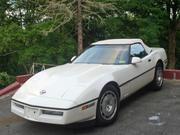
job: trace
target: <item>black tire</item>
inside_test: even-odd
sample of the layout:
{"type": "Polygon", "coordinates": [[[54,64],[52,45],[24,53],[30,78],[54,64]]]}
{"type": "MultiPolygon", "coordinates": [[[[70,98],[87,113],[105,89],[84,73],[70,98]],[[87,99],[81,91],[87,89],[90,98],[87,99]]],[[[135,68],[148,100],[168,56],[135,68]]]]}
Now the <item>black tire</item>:
{"type": "Polygon", "coordinates": [[[164,76],[163,65],[159,62],[158,62],[155,68],[155,71],[154,78],[152,82],[152,86],[153,90],[157,90],[156,91],[161,89],[164,81],[164,76]]]}
{"type": "Polygon", "coordinates": [[[116,86],[109,84],[111,85],[106,85],[101,92],[101,94],[100,94],[97,106],[96,119],[97,124],[100,125],[107,125],[113,123],[116,119],[118,115],[120,100],[120,95],[118,94],[118,90],[120,90],[115,87],[116,86]]]}

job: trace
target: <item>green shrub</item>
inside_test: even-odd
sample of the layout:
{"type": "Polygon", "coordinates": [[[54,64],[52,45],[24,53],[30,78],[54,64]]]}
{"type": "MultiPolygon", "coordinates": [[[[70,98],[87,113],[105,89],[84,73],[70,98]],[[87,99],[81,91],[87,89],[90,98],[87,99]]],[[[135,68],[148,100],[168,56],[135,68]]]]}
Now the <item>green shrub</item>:
{"type": "Polygon", "coordinates": [[[4,87],[5,87],[11,83],[15,80],[15,77],[9,75],[5,72],[1,72],[0,75],[0,89],[4,87]]]}

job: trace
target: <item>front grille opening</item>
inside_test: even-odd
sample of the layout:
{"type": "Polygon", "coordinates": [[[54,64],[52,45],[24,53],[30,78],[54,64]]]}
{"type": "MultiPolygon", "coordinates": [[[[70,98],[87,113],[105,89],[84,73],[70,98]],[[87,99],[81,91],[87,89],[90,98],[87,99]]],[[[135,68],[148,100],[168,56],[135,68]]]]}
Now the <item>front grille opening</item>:
{"type": "Polygon", "coordinates": [[[14,103],[16,107],[17,106],[19,108],[24,109],[24,106],[16,103],[14,103]]]}
{"type": "Polygon", "coordinates": [[[57,111],[52,111],[46,110],[42,110],[42,114],[51,115],[59,116],[63,116],[63,112],[57,111]]]}

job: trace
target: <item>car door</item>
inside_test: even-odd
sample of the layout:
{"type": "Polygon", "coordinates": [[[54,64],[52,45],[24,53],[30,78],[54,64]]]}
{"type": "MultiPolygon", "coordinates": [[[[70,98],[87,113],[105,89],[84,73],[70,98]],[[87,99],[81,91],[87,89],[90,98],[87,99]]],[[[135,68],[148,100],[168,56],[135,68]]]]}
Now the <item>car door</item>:
{"type": "Polygon", "coordinates": [[[125,97],[133,93],[149,83],[150,82],[152,81],[154,75],[154,71],[153,62],[151,56],[152,55],[148,55],[141,43],[135,43],[130,46],[130,63],[124,71],[127,75],[126,76],[127,80],[119,85],[121,86],[121,90],[123,94],[123,97],[125,97]],[[141,59],[141,63],[131,64],[131,59],[134,57],[138,57],[141,59]]]}

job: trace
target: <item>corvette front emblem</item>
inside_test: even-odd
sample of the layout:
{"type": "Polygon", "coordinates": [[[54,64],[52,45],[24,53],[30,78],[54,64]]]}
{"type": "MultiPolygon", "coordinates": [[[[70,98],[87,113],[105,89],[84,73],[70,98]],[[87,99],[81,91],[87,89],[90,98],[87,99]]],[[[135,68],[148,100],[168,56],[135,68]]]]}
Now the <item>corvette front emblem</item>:
{"type": "Polygon", "coordinates": [[[40,95],[42,95],[46,93],[46,90],[41,90],[40,93],[40,95]]]}

